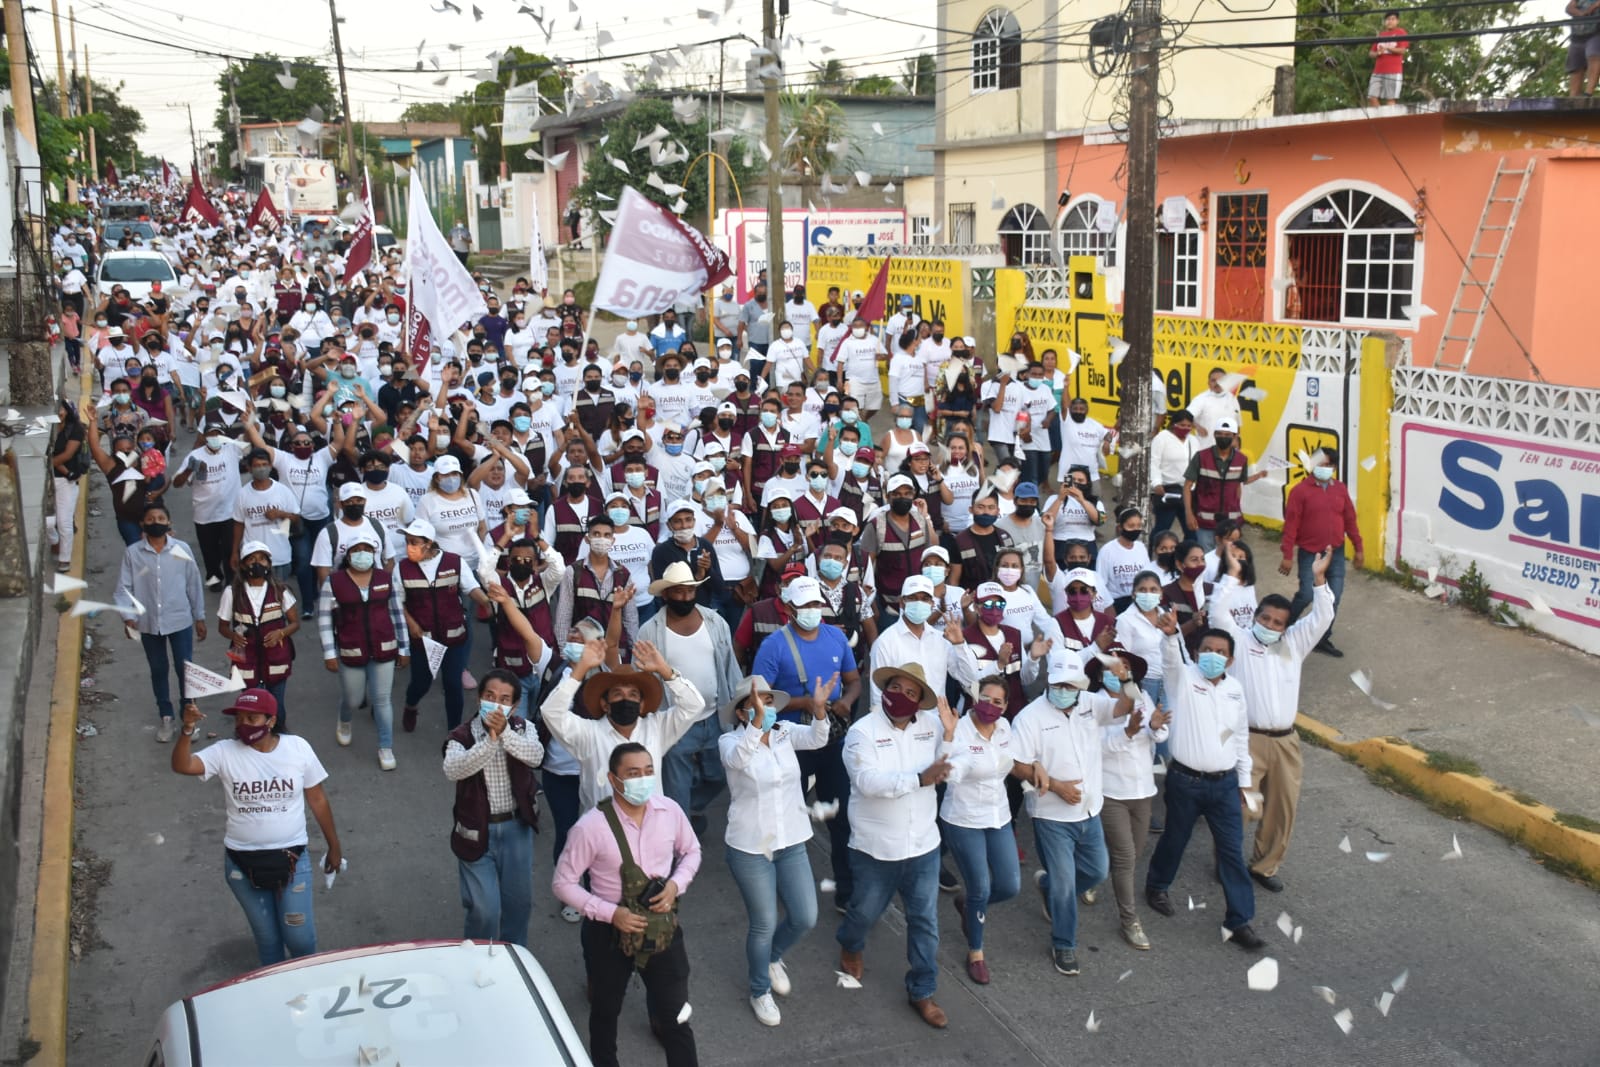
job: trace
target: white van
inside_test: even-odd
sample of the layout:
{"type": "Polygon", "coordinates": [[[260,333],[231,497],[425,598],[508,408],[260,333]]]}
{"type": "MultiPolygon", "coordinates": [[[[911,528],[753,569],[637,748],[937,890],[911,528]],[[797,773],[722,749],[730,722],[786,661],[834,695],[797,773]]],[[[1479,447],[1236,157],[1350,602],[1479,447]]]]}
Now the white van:
{"type": "Polygon", "coordinates": [[[335,1064],[403,1065],[407,1067],[592,1067],[591,1062],[546,973],[527,949],[497,942],[427,941],[379,945],[317,954],[263,968],[184,998],[164,1011],[144,1067],[288,1067],[335,1064]]]}

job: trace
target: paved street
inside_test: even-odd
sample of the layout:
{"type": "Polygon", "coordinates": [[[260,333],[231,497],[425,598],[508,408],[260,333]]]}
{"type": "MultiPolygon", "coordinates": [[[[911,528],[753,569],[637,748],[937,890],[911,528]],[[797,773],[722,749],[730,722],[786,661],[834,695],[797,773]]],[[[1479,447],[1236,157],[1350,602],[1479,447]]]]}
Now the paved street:
{"type": "MultiPolygon", "coordinates": [[[[835,987],[834,913],[825,898],[822,923],[789,957],[795,987],[778,1030],[762,1028],[748,1010],[743,973],[744,910],[723,861],[720,816],[714,816],[701,875],[683,901],[695,1027],[704,1064],[748,1064],[773,1055],[804,1063],[1280,1063],[1290,1047],[1302,1064],[1600,1063],[1600,1036],[1591,1019],[1600,995],[1600,924],[1594,892],[1546,872],[1504,839],[1373,787],[1359,770],[1322,751],[1309,750],[1300,825],[1285,871],[1288,893],[1258,898],[1257,926],[1282,968],[1276,991],[1246,990],[1247,955],[1219,939],[1223,899],[1201,830],[1174,891],[1178,917],[1143,916],[1155,950],[1136,953],[1119,939],[1110,899],[1083,911],[1079,978],[1058,977],[1048,965],[1048,933],[1028,876],[1022,897],[993,911],[987,940],[994,983],[982,989],[965,980],[953,907],[942,897],[941,1003],[952,1018],[948,1032],[932,1032],[903,1005],[904,941],[891,915],[869,941],[864,989],[835,987]],[[1404,971],[1410,978],[1385,1019],[1372,1003],[1404,971]],[[1296,945],[1274,928],[1282,909],[1305,931],[1296,945]],[[1342,1034],[1332,1015],[1345,1006],[1354,1011],[1354,1032],[1342,1034]],[[1338,1005],[1328,1006],[1311,987],[1336,990],[1338,1005]],[[1465,857],[1444,862],[1455,834],[1465,857]],[[1093,1035],[1084,1027],[1091,1010],[1103,1026],[1093,1035]]],[[[174,999],[254,966],[253,942],[221,874],[223,816],[220,786],[171,774],[168,747],[158,745],[144,659],[113,619],[94,622],[93,697],[82,711],[100,733],[79,743],[79,860],[109,863],[92,928],[104,944],[86,946],[71,975],[72,1063],[95,1067],[141,1056],[158,1013],[174,999]]],[[[289,692],[291,726],[309,739],[332,774],[327,786],[350,867],[331,892],[316,892],[319,944],[323,949],[401,939],[461,936],[461,911],[448,839],[451,789],[438,768],[444,715],[437,690],[424,705],[422,730],[396,736],[397,772],[378,771],[372,726],[358,715],[354,746],[334,744],[335,679],[320,668],[313,626],[306,626],[289,692]]],[[[576,928],[562,922],[548,888],[551,863],[547,836],[538,845],[533,950],[549,971],[581,1033],[587,1023],[576,928]]],[[[120,551],[103,482],[95,479],[88,597],[109,600],[120,551]]],[[[661,1063],[646,1026],[641,988],[635,984],[622,1025],[624,1063],[661,1063]]],[[[1307,704],[1349,702],[1348,668],[1318,662],[1307,704]]],[[[197,659],[220,669],[224,651],[214,626],[197,659]]],[[[192,537],[186,495],[173,493],[175,533],[192,537]]],[[[231,725],[211,699],[204,727],[225,733],[231,725]]],[[[1522,634],[1483,630],[1498,646],[1531,640],[1522,634]]],[[[814,874],[828,876],[827,860],[814,848],[814,874]]]]}

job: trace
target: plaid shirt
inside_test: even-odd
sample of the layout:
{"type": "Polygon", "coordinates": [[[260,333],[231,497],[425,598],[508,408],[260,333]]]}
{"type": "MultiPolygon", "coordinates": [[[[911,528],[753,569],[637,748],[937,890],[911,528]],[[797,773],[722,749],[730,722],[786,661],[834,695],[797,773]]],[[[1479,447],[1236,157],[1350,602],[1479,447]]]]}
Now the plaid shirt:
{"type": "MultiPolygon", "coordinates": [[[[339,659],[333,617],[333,609],[337,602],[331,587],[331,580],[325,579],[322,584],[317,607],[317,622],[324,659],[339,659]]],[[[405,621],[399,587],[396,582],[388,601],[390,617],[397,639],[399,655],[410,656],[409,633],[405,621]]]]}
{"type": "Polygon", "coordinates": [[[444,773],[451,781],[460,781],[480,772],[484,775],[491,815],[498,815],[513,811],[515,804],[509,773],[504,756],[517,759],[535,768],[543,761],[544,749],[531,725],[519,732],[510,728],[509,722],[497,742],[490,738],[480,716],[474,715],[469,724],[475,741],[470,750],[453,740],[448,743],[443,762],[444,773]]]}

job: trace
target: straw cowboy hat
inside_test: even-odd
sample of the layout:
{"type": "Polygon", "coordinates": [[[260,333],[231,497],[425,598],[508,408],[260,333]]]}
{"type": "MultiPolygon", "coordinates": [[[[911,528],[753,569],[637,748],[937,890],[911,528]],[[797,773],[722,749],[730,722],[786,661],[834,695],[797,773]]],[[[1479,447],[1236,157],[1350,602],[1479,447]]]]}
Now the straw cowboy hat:
{"type": "Polygon", "coordinates": [[[919,710],[928,710],[935,707],[939,695],[926,678],[921,663],[913,663],[903,666],[883,666],[873,672],[872,682],[880,690],[885,689],[890,681],[897,677],[904,677],[917,683],[921,690],[921,698],[918,704],[919,710]]]}
{"type": "Polygon", "coordinates": [[[601,671],[585,679],[581,692],[582,703],[592,719],[604,717],[608,693],[617,686],[635,685],[640,693],[640,716],[652,713],[660,707],[663,699],[663,686],[660,680],[653,672],[611,672],[601,671]]]}
{"type": "Polygon", "coordinates": [[[718,708],[718,715],[724,730],[732,729],[737,724],[736,709],[754,693],[760,693],[768,705],[781,712],[791,699],[787,692],[773,690],[763,676],[758,674],[742,679],[737,685],[732,698],[718,708]]]}

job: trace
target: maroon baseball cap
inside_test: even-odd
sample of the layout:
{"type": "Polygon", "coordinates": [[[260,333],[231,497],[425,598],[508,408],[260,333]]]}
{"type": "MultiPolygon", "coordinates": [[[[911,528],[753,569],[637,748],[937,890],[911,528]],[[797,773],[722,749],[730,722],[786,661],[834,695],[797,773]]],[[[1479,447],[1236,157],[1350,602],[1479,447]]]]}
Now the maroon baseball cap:
{"type": "Polygon", "coordinates": [[[223,714],[236,715],[242,712],[263,713],[276,718],[280,712],[276,698],[268,690],[257,688],[243,690],[231,706],[223,710],[223,714]]]}
{"type": "Polygon", "coordinates": [[[783,446],[780,452],[780,458],[800,457],[802,454],[802,448],[799,444],[789,443],[783,446]]]}

